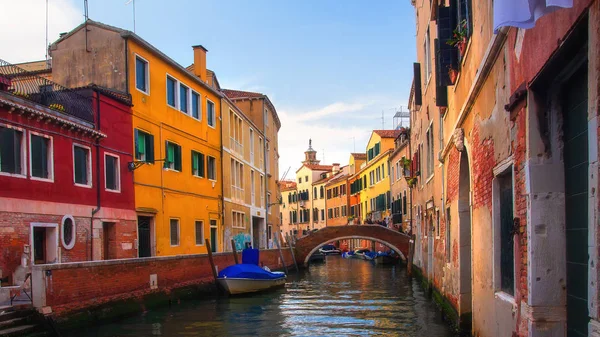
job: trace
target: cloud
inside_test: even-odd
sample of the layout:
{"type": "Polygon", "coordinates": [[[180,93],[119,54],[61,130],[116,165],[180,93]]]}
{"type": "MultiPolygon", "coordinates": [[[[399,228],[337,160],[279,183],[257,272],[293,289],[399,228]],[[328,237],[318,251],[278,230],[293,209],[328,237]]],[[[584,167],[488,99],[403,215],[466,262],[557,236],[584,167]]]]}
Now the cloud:
{"type": "MultiPolygon", "coordinates": [[[[44,59],[46,54],[46,2],[42,0],[20,0],[16,1],[2,1],[2,12],[5,13],[0,21],[0,44],[3,48],[0,54],[0,58],[11,63],[17,63],[44,59]]],[[[48,0],[48,38],[50,43],[58,39],[59,33],[70,31],[83,21],[82,9],[74,6],[70,0],[48,0]]]]}
{"type": "Polygon", "coordinates": [[[330,104],[320,109],[299,114],[294,115],[294,120],[298,122],[315,121],[323,118],[341,114],[347,114],[351,112],[359,111],[365,108],[367,104],[361,103],[351,103],[335,102],[337,103],[330,104]]]}

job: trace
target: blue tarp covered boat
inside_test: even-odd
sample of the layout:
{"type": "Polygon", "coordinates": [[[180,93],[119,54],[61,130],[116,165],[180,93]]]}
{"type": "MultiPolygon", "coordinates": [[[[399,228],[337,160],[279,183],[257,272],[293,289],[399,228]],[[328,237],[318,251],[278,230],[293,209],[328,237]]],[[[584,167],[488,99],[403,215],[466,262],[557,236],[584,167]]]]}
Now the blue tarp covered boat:
{"type": "Polygon", "coordinates": [[[242,264],[234,265],[228,267],[219,272],[217,280],[220,285],[228,292],[232,294],[250,293],[264,290],[285,284],[286,276],[284,272],[271,272],[258,266],[258,260],[259,254],[257,249],[247,249],[242,252],[242,264]]]}

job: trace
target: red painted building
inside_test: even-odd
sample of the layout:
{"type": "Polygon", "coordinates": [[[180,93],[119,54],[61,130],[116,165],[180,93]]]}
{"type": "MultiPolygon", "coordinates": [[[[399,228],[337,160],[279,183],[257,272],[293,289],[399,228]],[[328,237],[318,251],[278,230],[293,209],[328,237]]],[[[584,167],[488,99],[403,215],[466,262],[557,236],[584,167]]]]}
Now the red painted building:
{"type": "Polygon", "coordinates": [[[59,263],[92,260],[137,257],[136,242],[137,237],[132,174],[126,166],[132,159],[132,131],[131,104],[127,95],[94,86],[75,89],[68,89],[16,67],[5,63],[0,65],[0,278],[5,283],[18,283],[30,269],[31,264],[59,263]]]}

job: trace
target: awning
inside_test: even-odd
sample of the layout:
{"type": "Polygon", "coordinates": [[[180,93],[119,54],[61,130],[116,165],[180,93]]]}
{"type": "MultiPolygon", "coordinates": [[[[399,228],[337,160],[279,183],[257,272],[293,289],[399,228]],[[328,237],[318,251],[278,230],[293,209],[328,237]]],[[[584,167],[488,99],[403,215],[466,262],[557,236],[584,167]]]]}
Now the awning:
{"type": "Polygon", "coordinates": [[[543,16],[562,8],[571,8],[573,5],[573,0],[504,0],[500,1],[494,1],[494,33],[498,33],[501,27],[508,26],[516,27],[525,29],[529,29],[534,27],[537,20],[543,16]]]}

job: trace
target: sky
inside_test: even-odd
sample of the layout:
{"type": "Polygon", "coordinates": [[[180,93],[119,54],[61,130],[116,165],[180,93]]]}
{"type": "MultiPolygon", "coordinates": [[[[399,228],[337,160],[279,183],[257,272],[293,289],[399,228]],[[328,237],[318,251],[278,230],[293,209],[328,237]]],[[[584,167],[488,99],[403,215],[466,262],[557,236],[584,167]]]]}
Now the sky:
{"type": "MultiPolygon", "coordinates": [[[[261,92],[267,95],[275,106],[282,124],[279,134],[280,178],[294,179],[310,140],[322,164],[340,163],[347,166],[350,152],[364,152],[372,130],[394,128],[394,112],[406,109],[412,78],[412,64],[416,58],[414,9],[408,0],[189,0],[135,0],[135,32],[183,66],[193,63],[192,45],[201,44],[208,49],[207,67],[215,72],[223,88],[261,92]]],[[[0,25],[0,59],[13,63],[44,59],[46,51],[46,0],[0,0],[4,15],[0,25]]],[[[48,39],[50,43],[58,38],[60,32],[69,31],[84,21],[84,0],[48,0],[48,39]]],[[[91,19],[133,31],[133,3],[126,4],[130,0],[88,0],[88,12],[91,19]]]]}

